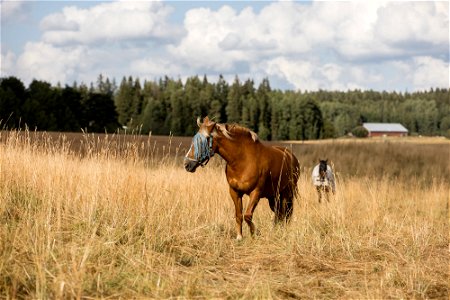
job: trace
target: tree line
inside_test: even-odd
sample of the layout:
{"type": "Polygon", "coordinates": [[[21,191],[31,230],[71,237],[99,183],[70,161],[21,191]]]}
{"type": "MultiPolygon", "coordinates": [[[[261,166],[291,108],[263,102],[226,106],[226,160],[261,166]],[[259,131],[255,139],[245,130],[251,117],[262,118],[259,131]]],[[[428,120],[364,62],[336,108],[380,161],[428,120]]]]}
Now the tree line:
{"type": "Polygon", "coordinates": [[[263,140],[303,140],[340,137],[351,132],[364,122],[389,122],[402,123],[412,135],[444,135],[450,138],[450,90],[438,88],[420,92],[405,93],[367,90],[335,91],[297,91],[272,89],[267,78],[257,85],[250,78],[243,82],[236,76],[232,83],[228,83],[222,76],[214,83],[208,81],[207,77],[192,76],[183,83],[180,79],[165,77],[158,80],[141,82],[139,78],[124,77],[118,86],[115,81],[100,75],[96,83],[89,86],[75,82],[70,86],[52,85],[44,81],[34,80],[26,87],[17,77],[5,77],[0,79],[0,125],[4,128],[22,128],[26,126],[34,130],[61,131],[115,132],[124,128],[130,131],[160,135],[191,136],[196,132],[196,116],[209,116],[219,123],[238,123],[256,132],[263,140]]]}

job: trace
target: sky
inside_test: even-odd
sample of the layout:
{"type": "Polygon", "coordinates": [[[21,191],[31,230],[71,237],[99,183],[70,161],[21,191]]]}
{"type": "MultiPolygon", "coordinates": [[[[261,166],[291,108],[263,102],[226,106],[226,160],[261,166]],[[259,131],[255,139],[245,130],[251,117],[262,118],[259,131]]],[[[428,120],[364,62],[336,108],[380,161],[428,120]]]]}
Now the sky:
{"type": "Polygon", "coordinates": [[[163,76],[184,80],[189,77],[206,75],[210,82],[215,82],[221,74],[230,84],[237,76],[242,81],[253,79],[256,85],[267,77],[273,89],[312,91],[321,89],[346,91],[354,89],[409,92],[434,88],[449,88],[449,2],[369,1],[344,2],[340,1],[19,1],[2,0],[0,5],[1,15],[1,76],[17,76],[27,85],[34,79],[43,80],[54,84],[95,83],[100,74],[119,83],[125,75],[142,80],[157,80],[163,76]]]}

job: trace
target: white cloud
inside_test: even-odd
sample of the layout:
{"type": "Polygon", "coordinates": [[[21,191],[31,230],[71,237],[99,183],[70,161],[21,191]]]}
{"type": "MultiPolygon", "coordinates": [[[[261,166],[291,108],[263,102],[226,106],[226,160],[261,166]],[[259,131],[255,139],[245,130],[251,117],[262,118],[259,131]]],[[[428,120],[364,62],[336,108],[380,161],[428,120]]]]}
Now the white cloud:
{"type": "Polygon", "coordinates": [[[291,83],[298,89],[309,89],[315,90],[319,88],[319,82],[312,76],[314,71],[314,66],[311,62],[298,60],[296,61],[290,61],[282,57],[280,57],[269,61],[267,66],[267,70],[269,74],[277,75],[279,77],[283,77],[291,83]]]}
{"type": "Polygon", "coordinates": [[[301,33],[299,14],[303,14],[303,5],[287,2],[278,2],[267,6],[257,16],[250,7],[238,12],[226,5],[216,11],[200,8],[188,11],[184,24],[187,34],[178,45],[169,47],[170,52],[176,57],[180,57],[194,68],[204,68],[219,71],[228,71],[243,61],[248,62],[256,62],[262,57],[277,55],[283,55],[305,53],[311,49],[309,43],[301,33]]]}
{"type": "Polygon", "coordinates": [[[350,77],[353,82],[360,84],[361,86],[368,87],[372,85],[373,84],[381,82],[384,78],[384,76],[373,69],[373,66],[367,67],[360,66],[356,65],[353,66],[349,66],[347,71],[348,73],[349,79],[350,77]]]}
{"type": "Polygon", "coordinates": [[[328,81],[335,83],[336,82],[339,80],[341,75],[342,75],[343,69],[342,67],[336,64],[334,64],[328,63],[330,64],[325,64],[325,65],[321,67],[321,72],[325,77],[328,81]]]}
{"type": "Polygon", "coordinates": [[[414,60],[414,67],[413,78],[412,78],[414,86],[416,90],[427,90],[431,87],[444,87],[448,88],[450,86],[449,77],[449,71],[450,71],[448,62],[444,62],[444,61],[427,56],[422,57],[416,57],[414,60]]]}
{"type": "Polygon", "coordinates": [[[363,89],[368,87],[372,84],[380,82],[383,77],[367,70],[361,67],[355,67],[347,64],[341,65],[330,63],[322,64],[316,60],[303,60],[287,59],[283,57],[279,57],[261,63],[258,71],[266,74],[272,77],[282,78],[291,84],[295,89],[302,90],[334,90],[363,89]]]}
{"type": "Polygon", "coordinates": [[[287,55],[294,54],[301,54],[310,51],[312,45],[305,32],[304,22],[307,18],[309,7],[303,4],[298,4],[294,2],[277,2],[266,6],[255,20],[249,20],[250,22],[254,22],[253,27],[260,29],[252,33],[254,38],[263,37],[266,39],[276,41],[276,51],[272,51],[272,53],[287,55]]]}
{"type": "Polygon", "coordinates": [[[393,2],[388,5],[379,9],[378,17],[375,26],[375,31],[379,39],[389,44],[399,46],[404,46],[410,43],[426,43],[430,45],[446,45],[448,48],[449,32],[448,20],[449,2],[411,2],[406,5],[399,2],[393,2]]]}
{"type": "Polygon", "coordinates": [[[160,66],[158,70],[146,69],[151,64],[145,64],[146,60],[140,58],[144,55],[141,50],[124,50],[119,47],[114,48],[110,47],[92,47],[80,45],[57,46],[43,42],[31,42],[26,44],[23,53],[17,58],[15,67],[10,69],[10,73],[22,79],[27,84],[33,79],[45,80],[53,84],[60,82],[70,84],[74,81],[87,83],[95,81],[100,73],[111,78],[115,78],[118,80],[124,76],[138,76],[151,75],[158,71],[164,73],[170,69],[168,65],[159,65],[155,61],[155,65],[160,66]]]}
{"type": "Polygon", "coordinates": [[[76,13],[77,9],[72,7],[66,8],[64,10],[65,13],[59,13],[50,15],[44,18],[41,22],[40,26],[41,30],[50,32],[67,31],[78,31],[80,23],[74,20],[75,18],[71,17],[73,11],[76,13]]]}
{"type": "Polygon", "coordinates": [[[150,1],[146,2],[110,2],[100,4],[88,9],[81,9],[74,6],[65,7],[61,13],[52,14],[44,18],[41,23],[41,28],[44,32],[42,41],[56,45],[77,44],[92,44],[108,42],[116,42],[125,40],[142,39],[171,39],[178,36],[181,32],[180,29],[168,23],[166,19],[171,12],[170,8],[161,2],[150,1]]]}
{"type": "Polygon", "coordinates": [[[187,34],[177,46],[169,48],[174,55],[192,59],[197,52],[202,55],[192,61],[192,66],[197,67],[218,68],[232,68],[237,61],[256,61],[266,56],[301,56],[322,49],[331,49],[348,58],[367,56],[377,50],[382,53],[392,51],[389,47],[374,39],[373,27],[377,17],[377,9],[384,3],[344,3],[338,2],[316,3],[309,5],[293,2],[278,2],[270,4],[263,8],[259,14],[255,14],[250,8],[237,12],[230,7],[224,6],[216,12],[208,9],[194,9],[189,11],[185,20],[185,27],[187,34]],[[214,67],[213,62],[219,56],[220,60],[214,67]]]}
{"type": "MultiPolygon", "coordinates": [[[[230,6],[224,6],[216,12],[204,8],[192,9],[186,13],[184,24],[187,35],[183,38],[178,46],[169,45],[168,50],[173,56],[186,63],[190,66],[199,69],[204,68],[221,72],[225,72],[233,68],[236,61],[247,60],[250,58],[238,49],[242,46],[243,38],[247,38],[243,34],[236,30],[237,26],[243,29],[242,19],[230,6]]],[[[246,16],[253,12],[242,12],[246,16]]]]}
{"type": "Polygon", "coordinates": [[[131,62],[129,70],[135,76],[152,79],[162,77],[162,74],[175,78],[182,75],[184,71],[181,67],[169,60],[164,59],[160,58],[146,58],[144,59],[138,59],[131,62]]]}
{"type": "MultiPolygon", "coordinates": [[[[155,77],[164,76],[167,72],[175,69],[170,66],[171,58],[160,58],[161,54],[156,54],[155,50],[160,49],[173,38],[178,36],[183,29],[171,24],[166,20],[172,9],[161,2],[103,2],[87,9],[80,8],[73,6],[66,6],[61,12],[48,15],[40,21],[40,28],[43,32],[41,41],[29,42],[24,46],[22,53],[18,55],[15,66],[7,67],[9,73],[19,77],[28,84],[33,78],[49,81],[54,84],[58,82],[71,84],[75,80],[87,83],[94,81],[100,73],[119,79],[123,76],[134,76],[154,74],[155,77]],[[163,65],[156,62],[167,62],[163,65]]],[[[6,60],[5,56],[2,51],[2,61],[6,60]]],[[[2,72],[6,66],[2,62],[2,72]]]]}
{"type": "Polygon", "coordinates": [[[17,60],[17,68],[15,71],[24,81],[29,83],[32,79],[36,79],[48,81],[54,84],[58,82],[64,83],[69,82],[70,79],[77,75],[77,73],[89,67],[89,62],[87,59],[86,48],[82,46],[68,49],[57,47],[47,43],[41,42],[28,42],[25,47],[24,52],[17,60]]]}
{"type": "Polygon", "coordinates": [[[28,13],[25,7],[25,1],[21,1],[17,0],[15,1],[1,1],[0,3],[1,19],[2,23],[14,21],[16,22],[18,21],[22,21],[27,18],[27,13],[28,13]]]}
{"type": "Polygon", "coordinates": [[[1,53],[0,58],[0,75],[1,77],[8,76],[12,75],[15,64],[16,56],[12,51],[7,51],[6,54],[1,53]]]}

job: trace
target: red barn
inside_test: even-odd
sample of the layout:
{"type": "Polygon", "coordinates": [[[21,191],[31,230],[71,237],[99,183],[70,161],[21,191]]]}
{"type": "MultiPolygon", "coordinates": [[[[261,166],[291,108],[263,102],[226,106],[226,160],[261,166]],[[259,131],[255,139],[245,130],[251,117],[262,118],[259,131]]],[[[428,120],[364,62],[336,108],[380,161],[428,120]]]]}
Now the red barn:
{"type": "Polygon", "coordinates": [[[363,123],[363,127],[368,130],[369,134],[368,136],[370,137],[383,136],[407,136],[408,134],[408,130],[402,125],[398,123],[363,123]]]}

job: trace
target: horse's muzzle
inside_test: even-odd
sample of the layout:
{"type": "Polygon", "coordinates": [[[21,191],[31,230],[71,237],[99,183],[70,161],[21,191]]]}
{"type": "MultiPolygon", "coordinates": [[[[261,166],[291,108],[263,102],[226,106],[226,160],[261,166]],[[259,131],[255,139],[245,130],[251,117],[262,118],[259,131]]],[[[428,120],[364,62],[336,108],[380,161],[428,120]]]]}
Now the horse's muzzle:
{"type": "Polygon", "coordinates": [[[197,161],[196,161],[185,159],[184,162],[184,166],[186,170],[187,171],[193,173],[197,168],[199,164],[197,161]]]}

